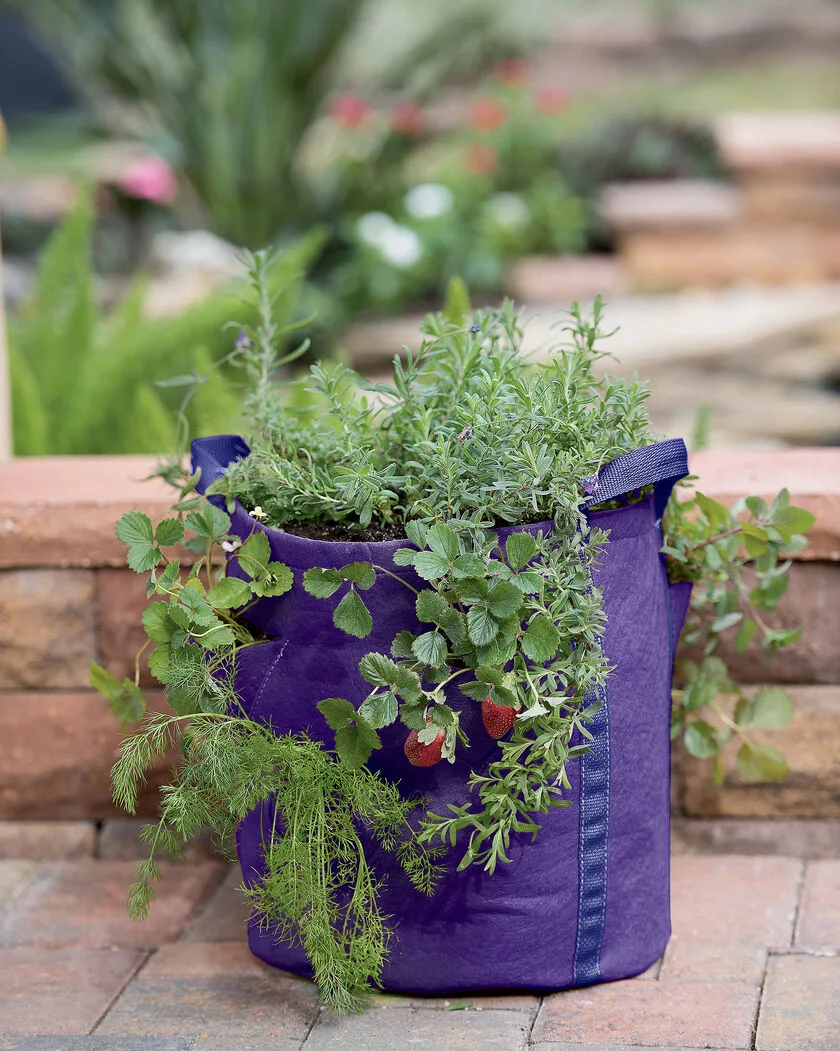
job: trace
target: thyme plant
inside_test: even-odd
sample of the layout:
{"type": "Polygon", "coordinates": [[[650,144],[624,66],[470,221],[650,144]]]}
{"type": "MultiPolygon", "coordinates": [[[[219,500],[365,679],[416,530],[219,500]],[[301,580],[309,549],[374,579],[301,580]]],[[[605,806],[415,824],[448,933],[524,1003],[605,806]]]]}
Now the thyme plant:
{"type": "MultiPolygon", "coordinates": [[[[182,750],[175,780],[164,791],[160,822],[146,833],[151,852],[129,897],[132,912],[142,915],[151,898],[158,847],[175,852],[208,823],[224,838],[256,806],[270,809],[264,877],[246,889],[256,918],[279,936],[304,945],[326,1002],[338,1010],[354,1009],[380,974],[391,932],[377,905],[381,876],[370,871],[356,828],[363,825],[398,859],[419,891],[432,892],[444,849],[456,850],[458,868],[506,864],[512,835],[540,833],[539,815],[569,804],[567,765],[586,750],[598,693],[612,671],[601,644],[606,615],[592,574],[608,534],[588,521],[580,506],[597,492],[599,468],[622,454],[651,442],[644,385],[600,375],[601,303],[597,299],[591,321],[574,307],[561,345],[544,364],[522,358],[520,321],[511,303],[469,315],[464,295],[452,294],[446,313],[428,318],[420,351],[395,358],[392,383],[371,384],[340,363],[313,365],[306,389],[274,386],[280,336],[273,315],[270,254],[256,253],[248,262],[260,320],[237,337],[248,388],[251,452],[207,490],[232,506],[239,499],[256,521],[250,537],[232,537],[227,513],[193,493],[197,478],[185,480],[174,515],[156,524],[132,511],[116,525],[133,570],[148,573],[151,602],[144,615],[151,671],[166,687],[173,715],[147,717],[136,679],[119,682],[95,665],[91,676],[125,723],[145,720],[126,740],[114,773],[115,799],[131,811],[144,773],[170,742],[182,750]],[[373,620],[363,597],[380,576],[411,565],[422,585],[409,584],[423,632],[397,631],[389,653],[369,652],[358,669],[370,689],[358,709],[344,697],[323,698],[317,708],[335,734],[334,748],[249,720],[234,691],[237,650],[261,641],[247,623],[251,603],[287,592],[293,573],[272,557],[257,519],[270,526],[337,539],[406,537],[388,565],[356,561],[339,569],[309,568],[302,576],[306,591],[330,605],[335,627],[360,639],[370,635],[373,620]],[[458,713],[468,704],[481,703],[485,727],[499,744],[489,768],[470,775],[471,803],[438,814],[407,800],[366,766],[383,728],[400,721],[405,728],[407,761],[423,766],[453,758],[466,741],[458,713]],[[169,552],[187,530],[198,561],[184,567],[169,552]],[[517,526],[502,542],[497,530],[517,526]]],[[[780,776],[779,759],[747,736],[752,726],[782,725],[791,712],[777,693],[740,698],[731,717],[717,698],[730,691],[730,676],[713,652],[720,636],[737,626],[740,646],[761,631],[770,650],[794,639],[762,628],[757,610],[779,601],[787,578],[781,557],[799,547],[812,518],[780,496],[771,508],[753,501],[747,523],[698,493],[691,504],[672,503],[666,522],[664,551],[678,579],[705,579],[697,607],[712,606],[702,663],[683,666],[688,686],[677,695],[674,724],[693,754],[716,755],[734,733],[742,738],[741,767],[754,776],[780,776]],[[744,584],[747,558],[755,559],[756,584],[744,584]],[[699,716],[710,705],[723,724],[716,727],[699,716]]]]}

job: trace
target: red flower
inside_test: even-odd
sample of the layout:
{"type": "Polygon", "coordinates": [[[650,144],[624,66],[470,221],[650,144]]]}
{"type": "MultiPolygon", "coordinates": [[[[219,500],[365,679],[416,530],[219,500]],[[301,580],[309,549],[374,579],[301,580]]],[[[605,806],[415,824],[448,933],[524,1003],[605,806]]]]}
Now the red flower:
{"type": "Polygon", "coordinates": [[[529,75],[529,68],[528,64],[524,59],[517,57],[512,57],[499,62],[495,69],[495,77],[502,83],[509,86],[517,86],[527,82],[529,75]]]}
{"type": "Polygon", "coordinates": [[[426,124],[426,117],[424,111],[415,104],[407,100],[403,100],[395,103],[391,106],[389,114],[391,126],[396,132],[407,137],[416,137],[424,131],[426,124]]]}
{"type": "Polygon", "coordinates": [[[473,107],[470,123],[474,130],[483,132],[490,131],[502,124],[507,119],[508,111],[504,105],[492,98],[485,98],[477,101],[473,107]]]}
{"type": "Polygon", "coordinates": [[[328,111],[331,118],[342,127],[349,128],[356,128],[363,124],[371,113],[372,109],[368,102],[360,96],[350,92],[346,92],[339,95],[331,100],[328,111]]]}
{"type": "Polygon", "coordinates": [[[467,170],[476,175],[490,175],[497,169],[499,160],[498,155],[493,148],[483,143],[473,143],[466,148],[464,157],[467,170]]]}
{"type": "Polygon", "coordinates": [[[556,85],[547,85],[538,89],[535,95],[536,107],[542,114],[553,115],[562,112],[567,108],[569,101],[568,96],[564,90],[556,85]]]}

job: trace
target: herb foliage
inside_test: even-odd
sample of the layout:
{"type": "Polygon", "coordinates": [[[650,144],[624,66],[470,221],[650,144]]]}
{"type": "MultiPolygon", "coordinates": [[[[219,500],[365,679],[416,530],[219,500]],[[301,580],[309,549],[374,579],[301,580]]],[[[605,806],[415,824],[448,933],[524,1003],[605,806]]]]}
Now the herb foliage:
{"type": "MultiPolygon", "coordinates": [[[[252,452],[209,489],[278,528],[325,522],[352,535],[361,528],[403,531],[407,539],[388,566],[356,561],[337,569],[310,568],[302,577],[307,592],[331,605],[335,627],[363,639],[373,627],[365,596],[382,574],[400,578],[400,568],[412,566],[422,586],[410,584],[423,632],[397,632],[389,653],[369,652],[358,666],[370,692],[358,708],[342,697],[323,698],[317,708],[335,734],[335,749],[250,721],[235,694],[236,651],[259,641],[248,626],[247,609],[261,597],[282,595],[292,586],[292,571],[272,559],[264,533],[232,538],[228,514],[193,493],[197,478],[186,480],[172,517],[157,524],[132,511],[116,525],[133,570],[149,574],[150,604],[144,615],[151,670],[166,688],[173,715],[147,717],[126,741],[114,772],[115,800],[131,811],[144,773],[171,742],[182,754],[173,783],[164,789],[161,820],[146,833],[152,852],[131,892],[130,909],[140,916],[151,899],[158,847],[174,853],[208,823],[224,838],[255,807],[263,808],[266,874],[246,888],[255,916],[279,938],[300,941],[309,956],[325,1001],[337,1010],[355,1009],[380,975],[391,933],[376,904],[382,877],[370,871],[357,830],[363,826],[397,857],[418,890],[432,892],[442,850],[457,848],[460,869],[479,864],[489,873],[507,861],[512,835],[539,833],[539,815],[566,805],[567,765],[586,750],[599,690],[612,672],[600,643],[606,616],[592,575],[608,536],[580,510],[604,463],[650,442],[645,387],[599,374],[600,301],[590,322],[575,307],[562,345],[546,363],[529,363],[520,356],[521,330],[512,303],[469,316],[463,288],[453,287],[448,312],[428,319],[419,353],[395,358],[393,383],[371,384],[339,363],[312,366],[307,391],[274,386],[281,331],[274,322],[273,257],[257,252],[248,261],[259,321],[237,339],[248,384],[252,452]],[[458,716],[464,704],[489,702],[517,713],[486,772],[470,774],[471,804],[409,820],[417,805],[366,767],[383,728],[398,721],[429,745],[444,731],[442,758],[451,760],[466,741],[458,716]],[[198,561],[184,567],[170,552],[185,536],[198,561]],[[500,541],[498,529],[519,526],[500,541]]],[[[777,689],[739,697],[732,719],[717,700],[733,689],[727,667],[713,652],[721,636],[737,627],[739,648],[760,632],[770,651],[794,641],[794,635],[764,629],[758,611],[779,602],[787,579],[780,557],[797,550],[814,519],[781,494],[770,508],[751,497],[747,521],[698,493],[687,503],[672,502],[665,523],[665,547],[674,579],[700,580],[693,640],[706,644],[702,662],[682,665],[687,687],[676,694],[675,729],[692,755],[715,756],[734,734],[742,740],[739,764],[748,776],[779,777],[785,764],[774,750],[750,740],[749,728],[785,725],[791,706],[777,689]],[[709,708],[722,723],[716,728],[703,717],[709,708]],[[748,587],[749,560],[757,579],[748,587]]],[[[124,724],[144,717],[138,677],[120,682],[95,665],[91,676],[124,724]]]]}

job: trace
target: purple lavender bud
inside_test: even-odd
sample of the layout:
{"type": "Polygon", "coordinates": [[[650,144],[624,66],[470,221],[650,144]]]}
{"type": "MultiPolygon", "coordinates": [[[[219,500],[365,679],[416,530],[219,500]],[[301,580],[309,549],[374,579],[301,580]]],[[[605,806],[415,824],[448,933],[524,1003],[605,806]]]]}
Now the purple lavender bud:
{"type": "Polygon", "coordinates": [[[252,343],[245,330],[240,330],[235,340],[235,346],[238,351],[243,351],[251,348],[252,343]]]}
{"type": "Polygon", "coordinates": [[[479,323],[474,323],[470,328],[470,332],[477,334],[481,332],[481,327],[479,323]]]}
{"type": "Polygon", "coordinates": [[[597,474],[583,478],[580,483],[579,483],[584,496],[589,497],[594,496],[598,488],[599,482],[597,474]]]}

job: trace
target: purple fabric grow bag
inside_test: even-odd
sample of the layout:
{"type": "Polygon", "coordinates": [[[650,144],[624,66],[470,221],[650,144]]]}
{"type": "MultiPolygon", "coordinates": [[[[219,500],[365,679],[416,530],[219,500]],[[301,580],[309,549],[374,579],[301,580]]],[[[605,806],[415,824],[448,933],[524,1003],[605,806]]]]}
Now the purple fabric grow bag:
{"type": "MultiPolygon", "coordinates": [[[[591,752],[569,767],[572,807],[547,813],[535,843],[527,835],[511,841],[511,865],[501,865],[492,877],[475,868],[455,873],[459,852],[452,852],[448,871],[431,899],[415,892],[393,859],[368,844],[370,861],[389,877],[380,902],[384,913],[395,918],[398,934],[383,972],[383,987],[390,991],[443,994],[482,989],[554,990],[632,976],[645,970],[661,955],[670,936],[669,851],[670,688],[674,650],[687,605],[690,586],[669,587],[662,555],[659,521],[673,483],[687,473],[685,445],[672,439],[622,457],[602,469],[591,505],[655,482],[655,493],[645,501],[590,516],[593,523],[611,532],[594,581],[603,591],[608,621],[604,638],[606,656],[616,666],[591,729],[595,738],[591,752]]],[[[371,649],[387,653],[396,630],[418,631],[412,592],[381,572],[365,599],[374,617],[373,634],[362,641],[342,634],[331,623],[335,600],[314,599],[302,589],[302,573],[310,567],[337,568],[353,561],[371,561],[422,587],[412,568],[394,567],[392,555],[406,540],[370,544],[314,541],[257,525],[268,536],[273,558],[285,562],[294,572],[293,590],[278,599],[261,600],[248,617],[273,640],[244,649],[238,656],[237,691],[249,716],[291,733],[304,730],[331,746],[333,735],[315,706],[324,697],[343,696],[358,706],[368,692],[356,666],[371,649]]],[[[405,794],[422,793],[437,813],[470,799],[465,786],[469,770],[486,768],[498,748],[482,727],[480,706],[453,689],[449,696],[472,743],[454,762],[416,769],[404,757],[405,728],[399,724],[380,731],[383,744],[368,764],[387,778],[400,781],[405,794]]],[[[241,439],[225,436],[193,442],[193,465],[202,467],[201,491],[249,448],[241,439]]],[[[255,955],[270,964],[308,977],[312,974],[303,950],[278,943],[251,923],[248,942],[255,955]]],[[[242,822],[237,838],[245,881],[260,873],[263,813],[257,809],[242,822]]],[[[254,521],[239,504],[232,515],[232,532],[244,537],[254,530],[254,521]]],[[[547,530],[551,523],[524,527],[547,530]]]]}

